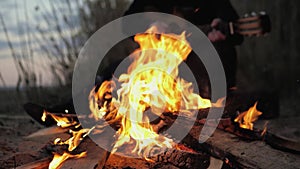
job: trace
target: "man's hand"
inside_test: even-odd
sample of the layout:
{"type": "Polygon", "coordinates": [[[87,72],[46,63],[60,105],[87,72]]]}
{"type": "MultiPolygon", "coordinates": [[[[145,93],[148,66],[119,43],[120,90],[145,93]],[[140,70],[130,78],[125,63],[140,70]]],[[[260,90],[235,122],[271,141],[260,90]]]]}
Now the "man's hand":
{"type": "Polygon", "coordinates": [[[208,39],[213,42],[222,41],[226,39],[226,37],[221,31],[214,29],[222,22],[221,19],[217,18],[213,20],[211,24],[211,26],[213,29],[212,31],[208,33],[208,39]]]}

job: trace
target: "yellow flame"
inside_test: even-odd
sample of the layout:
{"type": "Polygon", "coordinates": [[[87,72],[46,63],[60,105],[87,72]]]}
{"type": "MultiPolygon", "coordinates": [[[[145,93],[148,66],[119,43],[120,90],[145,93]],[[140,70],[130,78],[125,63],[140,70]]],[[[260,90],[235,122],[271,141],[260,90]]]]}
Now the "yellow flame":
{"type": "Polygon", "coordinates": [[[249,110],[242,113],[236,117],[234,121],[239,123],[240,127],[243,128],[251,130],[253,130],[253,122],[255,122],[262,113],[263,112],[261,112],[256,109],[257,103],[258,102],[256,102],[253,107],[249,108],[249,110]]]}
{"type": "Polygon", "coordinates": [[[215,102],[217,103],[212,103],[212,107],[225,107],[225,101],[226,97],[223,97],[219,99],[215,102]]]}
{"type": "Polygon", "coordinates": [[[107,101],[105,101],[103,106],[99,109],[99,103],[103,100],[105,99],[105,94],[109,93],[110,94],[111,94],[116,85],[113,81],[104,81],[96,93],[95,88],[90,92],[89,99],[89,107],[92,113],[92,117],[94,117],[96,121],[97,120],[102,119],[106,114],[109,110],[107,108],[107,101]]]}
{"type": "Polygon", "coordinates": [[[57,123],[57,126],[59,126],[63,128],[66,128],[77,124],[77,122],[75,121],[68,120],[70,119],[66,117],[61,117],[53,114],[53,113],[48,112],[44,110],[43,114],[41,118],[41,120],[45,122],[45,121],[47,117],[47,116],[51,116],[57,123]]]}
{"type": "Polygon", "coordinates": [[[115,87],[114,81],[107,81],[103,83],[97,92],[93,89],[90,95],[90,109],[94,118],[98,120],[109,115],[111,110],[116,109],[116,114],[112,117],[121,119],[121,126],[117,132],[117,139],[113,151],[114,152],[123,145],[127,143],[135,143],[135,147],[131,152],[147,158],[147,156],[153,147],[159,147],[170,148],[173,144],[172,140],[156,133],[150,123],[149,118],[145,112],[149,110],[153,113],[159,116],[164,112],[168,112],[176,114],[183,112],[188,116],[194,115],[191,110],[195,110],[203,108],[207,108],[212,106],[210,100],[201,98],[201,96],[194,93],[192,83],[187,82],[178,76],[178,67],[188,56],[192,49],[185,37],[185,31],[181,35],[169,34],[154,34],[157,30],[156,27],[152,27],[145,32],[147,33],[137,34],[134,39],[139,43],[140,48],[133,52],[131,56],[133,60],[126,73],[121,75],[118,79],[122,86],[117,91],[118,98],[112,98],[110,105],[106,102],[99,108],[99,104],[103,99],[105,92],[111,92],[115,87]]]}
{"type": "Polygon", "coordinates": [[[54,144],[59,145],[67,144],[68,146],[68,151],[70,151],[70,152],[74,150],[79,145],[83,138],[87,136],[94,128],[94,127],[90,129],[82,129],[78,131],[74,131],[70,130],[70,132],[73,136],[67,140],[66,141],[62,141],[60,138],[56,138],[54,142],[54,144]]]}
{"type": "Polygon", "coordinates": [[[51,169],[56,169],[65,161],[70,158],[81,158],[86,156],[88,154],[85,152],[83,152],[79,154],[73,155],[66,152],[65,151],[62,155],[55,153],[54,152],[54,156],[51,162],[50,163],[48,168],[51,169]]]}

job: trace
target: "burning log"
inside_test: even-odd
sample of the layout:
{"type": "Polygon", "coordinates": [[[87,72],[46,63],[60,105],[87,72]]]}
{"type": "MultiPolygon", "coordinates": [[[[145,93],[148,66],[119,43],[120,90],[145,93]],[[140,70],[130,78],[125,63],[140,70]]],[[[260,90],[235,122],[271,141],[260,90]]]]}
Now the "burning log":
{"type": "MultiPolygon", "coordinates": [[[[257,120],[258,116],[262,115],[263,113],[257,110],[256,107],[257,103],[255,103],[253,107],[249,108],[249,110],[242,113],[237,116],[233,121],[231,118],[221,119],[219,124],[218,124],[217,128],[231,133],[236,135],[240,137],[238,138],[249,140],[258,140],[265,141],[265,142],[273,147],[278,149],[287,151],[300,154],[300,144],[296,141],[285,138],[285,139],[270,132],[267,129],[266,122],[263,130],[258,129],[253,127],[253,122],[257,120]]],[[[202,119],[197,122],[203,125],[204,125],[206,121],[206,119],[202,119]]],[[[210,124],[208,120],[208,125],[214,126],[215,124],[214,122],[210,124]]]]}
{"type": "Polygon", "coordinates": [[[139,158],[135,158],[125,157],[121,155],[115,154],[111,154],[106,163],[105,168],[166,168],[167,165],[171,168],[181,168],[186,169],[193,168],[197,168],[201,169],[208,168],[209,164],[209,155],[204,153],[200,153],[188,148],[183,145],[180,145],[181,149],[183,149],[184,150],[179,150],[175,148],[169,149],[163,153],[152,157],[148,161],[144,159],[139,158]]]}
{"type": "MultiPolygon", "coordinates": [[[[111,154],[106,150],[98,147],[91,139],[87,138],[77,147],[76,151],[72,152],[74,154],[80,154],[80,152],[86,152],[86,157],[77,159],[75,158],[71,158],[58,165],[58,168],[62,169],[67,168],[74,168],[72,169],[81,168],[124,168],[128,167],[133,168],[165,168],[167,165],[171,168],[193,168],[197,165],[197,168],[207,168],[209,164],[209,155],[201,152],[197,152],[183,145],[180,145],[175,148],[169,149],[163,153],[152,157],[148,160],[141,158],[132,158],[121,155],[117,153],[115,154],[111,154]]],[[[20,169],[27,168],[48,168],[52,158],[47,157],[37,161],[17,167],[20,169]]],[[[52,143],[44,147],[49,152],[62,155],[68,150],[68,146],[64,145],[56,145],[52,143]]],[[[105,139],[104,142],[110,143],[112,140],[105,139]]],[[[110,138],[107,134],[105,138],[109,138],[110,138]]],[[[30,137],[31,140],[35,137],[30,137]]],[[[52,135],[52,133],[49,134],[52,135]]]]}
{"type": "Polygon", "coordinates": [[[182,150],[175,149],[171,149],[162,154],[160,154],[154,157],[153,160],[156,161],[162,161],[166,163],[170,163],[175,166],[179,168],[207,168],[209,165],[209,156],[206,154],[197,152],[193,150],[182,145],[179,145],[182,150]]]}
{"type": "MultiPolygon", "coordinates": [[[[153,164],[148,161],[140,159],[136,161],[131,159],[126,165],[133,167],[135,163],[144,166],[147,168],[151,167],[158,168],[166,165],[181,168],[190,168],[190,166],[201,166],[205,169],[208,159],[198,155],[200,153],[193,153],[179,150],[175,149],[170,149],[164,154],[155,156],[152,160],[156,162],[153,164]],[[193,159],[201,159],[201,157],[206,160],[201,161],[201,163],[197,163],[197,161],[193,161],[193,159]]],[[[233,122],[231,118],[221,119],[218,128],[234,134],[238,136],[243,139],[252,140],[261,140],[265,139],[266,142],[274,146],[282,148],[295,148],[295,144],[287,143],[279,139],[276,136],[266,132],[265,137],[261,135],[261,130],[255,130],[251,131],[246,129],[239,128],[239,124],[233,122]]],[[[205,150],[215,156],[222,159],[226,162],[232,167],[237,166],[246,166],[250,164],[243,164],[233,156],[207,143],[203,145],[198,145],[198,142],[196,142],[195,138],[189,135],[184,141],[195,147],[199,150],[205,150]]],[[[92,163],[95,168],[96,164],[99,168],[107,167],[105,168],[115,168],[119,165],[124,165],[124,159],[123,163],[115,163],[121,159],[119,158],[125,159],[124,158],[108,152],[103,149],[102,156],[92,163]]],[[[164,129],[173,124],[177,117],[171,113],[162,113],[162,115],[156,120],[152,122],[153,127],[154,131],[159,132],[164,131],[164,129]]],[[[104,114],[103,117],[116,131],[119,129],[121,120],[117,118],[116,109],[110,105],[106,103],[109,109],[108,113],[104,114]]],[[[76,125],[75,120],[69,118],[77,118],[73,115],[69,115],[65,116],[62,114],[52,114],[46,112],[52,119],[54,115],[58,121],[58,117],[68,118],[69,120],[63,122],[61,126],[66,126],[68,127],[76,125]]],[[[65,166],[74,166],[74,160],[76,164],[79,160],[79,162],[83,160],[91,164],[89,157],[88,158],[78,159],[71,159],[63,163],[61,167],[65,166]]],[[[238,120],[241,124],[245,121],[243,117],[247,115],[243,112],[238,120]]],[[[205,123],[204,119],[200,119],[196,125],[200,125],[205,123]]],[[[199,114],[204,111],[208,111],[208,109],[204,109],[206,110],[201,110],[199,114]]],[[[64,154],[64,151],[60,150],[60,154],[64,154]]],[[[52,152],[57,150],[51,149],[52,152]]],[[[249,122],[253,122],[250,118],[249,122]]],[[[250,128],[253,127],[250,123],[250,128]]],[[[100,104],[105,105],[104,102],[100,104]]],[[[200,115],[198,118],[202,116],[200,115]]]]}
{"type": "MultiPolygon", "coordinates": [[[[100,165],[99,164],[100,161],[107,161],[105,160],[107,157],[107,151],[103,149],[98,146],[90,139],[85,139],[80,145],[77,150],[78,151],[86,152],[86,157],[77,159],[70,159],[61,164],[60,169],[64,169],[73,168],[73,169],[80,168],[87,168],[87,169],[91,168],[95,168],[100,165]]],[[[106,163],[103,163],[103,167],[104,165],[106,163]]],[[[78,154],[76,151],[75,154],[78,154]]],[[[97,168],[102,168],[100,167],[99,167],[97,168]]]]}
{"type": "Polygon", "coordinates": [[[229,133],[217,129],[214,133],[205,143],[201,144],[200,145],[198,141],[200,132],[203,126],[201,125],[195,125],[187,137],[182,141],[186,144],[192,145],[192,148],[198,150],[203,150],[207,152],[217,158],[222,159],[226,163],[233,168],[248,168],[252,169],[261,168],[297,168],[300,164],[298,155],[292,154],[274,149],[260,141],[250,141],[252,142],[242,140],[238,137],[229,133]]]}

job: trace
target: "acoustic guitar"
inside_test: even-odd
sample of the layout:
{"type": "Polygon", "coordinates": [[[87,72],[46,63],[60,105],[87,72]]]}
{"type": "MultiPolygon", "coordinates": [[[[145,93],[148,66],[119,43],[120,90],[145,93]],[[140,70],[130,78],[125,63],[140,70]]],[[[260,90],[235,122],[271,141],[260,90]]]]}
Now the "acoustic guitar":
{"type": "Polygon", "coordinates": [[[243,17],[235,21],[231,22],[221,22],[218,26],[218,27],[213,28],[209,25],[202,25],[198,27],[205,33],[207,33],[215,29],[219,30],[226,35],[231,35],[238,34],[246,36],[262,36],[267,34],[270,33],[271,29],[271,23],[269,15],[262,11],[262,12],[257,13],[253,12],[249,14],[245,14],[243,17]]]}

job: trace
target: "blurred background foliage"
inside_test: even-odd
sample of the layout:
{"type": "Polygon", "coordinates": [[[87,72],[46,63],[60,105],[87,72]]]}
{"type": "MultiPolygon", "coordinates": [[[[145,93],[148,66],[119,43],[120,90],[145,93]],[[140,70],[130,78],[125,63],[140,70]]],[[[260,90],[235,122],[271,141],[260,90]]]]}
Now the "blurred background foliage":
{"type": "MultiPolygon", "coordinates": [[[[64,0],[60,1],[48,0],[50,7],[46,8],[45,5],[39,5],[32,9],[26,9],[24,13],[16,15],[16,21],[18,25],[18,32],[25,35],[25,39],[19,39],[26,44],[20,47],[15,47],[10,39],[9,31],[6,26],[6,21],[0,11],[1,23],[4,34],[11,52],[18,75],[16,86],[17,91],[21,89],[27,88],[28,94],[24,95],[25,100],[38,101],[45,100],[44,93],[50,93],[40,87],[44,81],[51,81],[51,86],[59,86],[60,96],[53,93],[48,95],[53,96],[54,102],[66,92],[69,97],[73,69],[76,59],[81,48],[89,37],[102,26],[111,21],[123,15],[123,14],[132,0],[64,0]],[[28,14],[34,11],[44,20],[33,28],[21,22],[18,15],[24,15],[27,21],[31,20],[28,14]],[[45,63],[42,67],[46,69],[51,75],[47,76],[43,75],[42,70],[36,68],[35,64],[42,64],[34,59],[42,57],[45,63]]],[[[262,90],[275,91],[281,96],[288,98],[300,98],[300,48],[299,43],[300,37],[299,12],[300,1],[296,0],[230,0],[241,17],[245,13],[255,11],[265,11],[270,15],[272,22],[272,30],[271,34],[265,37],[252,37],[246,38],[243,44],[237,48],[239,54],[238,77],[238,86],[244,90],[262,90]]],[[[0,84],[5,87],[7,85],[0,71],[0,84]]],[[[22,8],[16,5],[15,10],[22,8]]],[[[25,1],[30,4],[30,0],[25,1]]],[[[46,99],[50,100],[51,96],[46,99]]]]}
{"type": "MultiPolygon", "coordinates": [[[[22,22],[19,16],[24,14],[17,11],[22,7],[17,5],[25,5],[31,1],[30,0],[26,0],[24,4],[19,4],[15,1],[16,18],[18,33],[21,35],[25,34],[25,38],[21,39],[20,40],[23,45],[16,47],[11,40],[9,32],[5,23],[10,21],[5,19],[1,13],[0,14],[1,24],[9,47],[11,51],[11,56],[14,60],[18,75],[18,79],[16,84],[16,88],[19,89],[23,87],[35,87],[43,84],[42,80],[49,77],[41,77],[40,72],[34,68],[36,67],[35,63],[40,65],[40,62],[35,62],[34,59],[40,60],[41,58],[46,61],[46,66],[50,68],[51,73],[53,76],[51,79],[51,85],[56,86],[61,86],[70,85],[72,78],[72,73],[74,64],[81,48],[87,40],[94,32],[107,23],[123,15],[124,11],[128,7],[129,2],[125,0],[67,0],[58,1],[54,0],[49,0],[45,6],[45,0],[40,2],[34,9],[25,9],[24,13],[27,24],[21,26],[22,22]],[[34,12],[28,10],[34,10],[40,18],[37,24],[32,27],[30,21],[37,18],[30,18],[28,14],[34,12]],[[33,47],[33,44],[38,44],[38,47],[33,47]],[[34,55],[40,55],[36,59],[34,55]]],[[[4,84],[6,79],[1,79],[4,84]]]]}
{"type": "Polygon", "coordinates": [[[249,88],[260,88],[266,90],[276,90],[280,95],[288,97],[300,97],[300,52],[300,48],[299,44],[300,40],[300,25],[299,21],[300,17],[300,9],[299,11],[300,1],[296,0],[282,1],[284,0],[231,0],[233,5],[241,16],[246,12],[257,11],[266,11],[270,16],[272,23],[272,31],[268,36],[256,38],[257,37],[250,38],[246,38],[243,44],[238,48],[239,54],[239,66],[238,70],[239,72],[238,77],[240,85],[249,88]]]}

